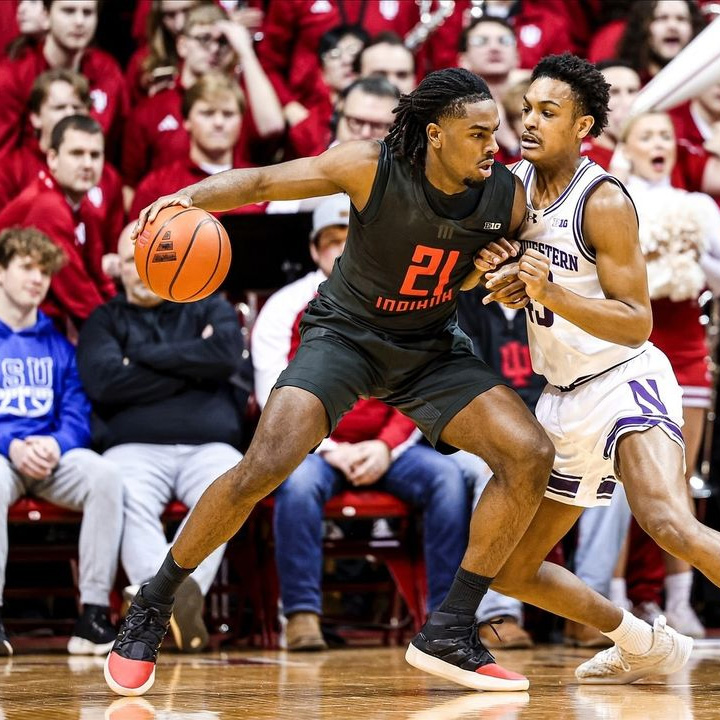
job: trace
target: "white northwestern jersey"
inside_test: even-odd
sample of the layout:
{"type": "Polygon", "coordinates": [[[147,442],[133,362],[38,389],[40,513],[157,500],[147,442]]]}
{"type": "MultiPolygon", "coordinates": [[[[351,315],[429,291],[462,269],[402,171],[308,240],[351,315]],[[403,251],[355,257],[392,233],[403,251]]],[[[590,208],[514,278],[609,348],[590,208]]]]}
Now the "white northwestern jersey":
{"type": "MultiPolygon", "coordinates": [[[[526,221],[520,233],[522,251],[533,248],[550,258],[550,280],[583,297],[601,299],[605,297],[598,278],[594,250],[585,243],[582,233],[582,226],[585,203],[591,191],[604,181],[614,182],[627,194],[621,183],[588,158],[583,158],[572,179],[560,196],[545,209],[535,209],[532,205],[532,194],[535,182],[535,168],[530,162],[523,160],[510,169],[523,182],[528,199],[526,221]]],[[[544,375],[551,384],[562,388],[596,375],[641,353],[650,343],[638,348],[628,347],[597,338],[547,309],[535,301],[531,301],[526,307],[529,342],[534,372],[544,375]]]]}

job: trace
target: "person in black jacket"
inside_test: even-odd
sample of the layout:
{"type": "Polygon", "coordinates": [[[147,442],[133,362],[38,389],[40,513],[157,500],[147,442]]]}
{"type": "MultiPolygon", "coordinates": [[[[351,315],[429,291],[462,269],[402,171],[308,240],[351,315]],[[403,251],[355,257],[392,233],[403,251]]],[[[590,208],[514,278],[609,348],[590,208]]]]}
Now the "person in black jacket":
{"type": "MultiPolygon", "coordinates": [[[[146,289],[136,272],[129,225],[119,239],[123,293],[97,309],[84,325],[78,345],[78,365],[81,378],[94,407],[93,438],[98,448],[121,469],[125,487],[125,525],[120,558],[133,586],[150,579],[169,548],[159,519],[167,503],[175,497],[192,508],[214,476],[235,465],[242,457],[236,446],[240,443],[244,406],[238,400],[233,382],[239,372],[244,348],[239,324],[232,306],[218,295],[188,305],[167,302],[146,289]]],[[[187,653],[203,649],[209,637],[202,619],[203,598],[212,583],[224,552],[224,545],[202,562],[177,597],[172,627],[178,647],[187,653]]]]}

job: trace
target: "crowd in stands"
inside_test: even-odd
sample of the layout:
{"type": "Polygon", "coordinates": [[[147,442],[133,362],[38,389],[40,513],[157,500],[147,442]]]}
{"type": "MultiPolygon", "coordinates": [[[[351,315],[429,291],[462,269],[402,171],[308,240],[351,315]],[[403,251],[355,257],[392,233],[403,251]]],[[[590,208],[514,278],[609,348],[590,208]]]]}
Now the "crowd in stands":
{"type": "MultiPolygon", "coordinates": [[[[484,77],[498,105],[497,160],[510,165],[520,158],[523,97],[532,68],[545,55],[570,51],[597,63],[610,87],[609,125],[601,135],[584,143],[581,153],[622,179],[638,209],[654,312],[653,342],[667,354],[683,388],[688,484],[696,474],[714,390],[701,299],[720,291],[720,81],[671,111],[630,116],[633,99],[713,18],[718,4],[703,0],[455,0],[137,0],[120,4],[95,0],[7,0],[0,4],[0,525],[0,607],[8,552],[7,513],[12,503],[27,493],[84,513],[79,540],[81,612],[67,650],[74,654],[104,654],[115,639],[108,597],[120,562],[132,588],[152,577],[168,548],[160,515],[173,498],[192,508],[210,482],[240,460],[248,406],[263,406],[277,377],[297,349],[299,317],[344,248],[351,208],[346,196],[254,204],[231,211],[233,215],[314,212],[308,251],[317,268],[269,296],[252,331],[253,401],[240,378],[248,348],[233,307],[221,294],[189,305],[166,302],[143,286],[134,266],[130,231],[141,210],[156,198],[224,170],[269,164],[321,153],[334,144],[386,136],[398,100],[432,70],[458,66],[484,77]],[[126,38],[126,51],[100,45],[99,22],[126,38]],[[424,42],[407,41],[424,28],[424,42]]],[[[393,494],[415,508],[422,524],[430,612],[446,594],[466,545],[472,508],[491,476],[485,462],[466,453],[444,456],[427,445],[411,421],[379,400],[364,399],[276,491],[274,508],[276,560],[289,650],[323,649],[323,503],[343,489],[373,488],[393,494]]],[[[691,603],[694,574],[688,565],[661,553],[633,522],[620,485],[611,506],[588,509],[579,521],[573,569],[588,585],[651,622],[663,611],[676,629],[700,637],[706,632],[691,603]]],[[[481,354],[533,408],[544,381],[532,373],[523,313],[482,303],[482,290],[473,290],[460,300],[459,321],[481,354]]],[[[178,599],[172,629],[179,649],[193,653],[208,645],[202,605],[222,560],[224,546],[199,566],[178,599]]],[[[477,611],[487,647],[531,647],[520,602],[491,591],[477,611]]],[[[563,633],[569,644],[594,647],[610,642],[600,632],[568,622],[563,633]]],[[[0,616],[0,655],[13,653],[0,616]]]]}

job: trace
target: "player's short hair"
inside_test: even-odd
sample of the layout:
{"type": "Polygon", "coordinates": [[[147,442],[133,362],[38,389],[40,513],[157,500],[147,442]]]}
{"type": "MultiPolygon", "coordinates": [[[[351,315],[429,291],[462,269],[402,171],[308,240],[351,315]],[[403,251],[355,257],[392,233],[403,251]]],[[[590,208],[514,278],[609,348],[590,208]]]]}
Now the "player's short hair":
{"type": "Polygon", "coordinates": [[[188,11],[182,32],[183,35],[188,35],[191,29],[197,25],[212,25],[217,22],[228,19],[228,16],[221,6],[214,4],[206,4],[195,6],[188,11]]]}
{"type": "Polygon", "coordinates": [[[102,127],[96,120],[87,115],[81,115],[75,114],[61,119],[54,127],[51,134],[50,148],[57,152],[62,144],[68,130],[76,130],[91,134],[98,134],[103,135],[102,127]]]}
{"type": "Polygon", "coordinates": [[[187,119],[194,104],[200,100],[209,101],[221,95],[231,95],[236,102],[241,116],[245,111],[247,106],[245,96],[238,83],[232,78],[222,73],[214,71],[206,73],[186,91],[183,97],[181,109],[183,117],[187,119]]]}
{"type": "Polygon", "coordinates": [[[560,55],[550,55],[542,59],[534,69],[531,76],[531,82],[543,77],[561,81],[570,86],[576,107],[579,115],[589,115],[593,117],[594,123],[590,131],[591,136],[598,137],[606,126],[608,121],[609,85],[595,65],[581,58],[570,53],[564,53],[560,55]]]}
{"type": "Polygon", "coordinates": [[[58,271],[66,261],[66,257],[61,248],[54,244],[47,235],[32,227],[11,227],[0,231],[0,267],[7,268],[14,257],[18,256],[23,257],[29,256],[36,260],[45,273],[52,274],[58,271]]]}
{"type": "Polygon", "coordinates": [[[386,140],[390,149],[396,157],[405,158],[415,170],[424,168],[427,139],[426,128],[429,123],[435,123],[444,118],[458,118],[467,117],[466,104],[493,99],[489,89],[485,81],[470,71],[459,68],[447,68],[429,73],[411,93],[401,96],[398,105],[393,111],[396,116],[386,140]]]}
{"type": "Polygon", "coordinates": [[[63,82],[71,86],[83,105],[90,110],[92,102],[87,78],[81,74],[66,68],[55,68],[46,71],[37,76],[32,86],[28,102],[28,107],[31,113],[39,113],[41,107],[48,97],[51,85],[56,82],[63,82]]]}
{"type": "Polygon", "coordinates": [[[482,16],[482,17],[474,19],[462,32],[459,40],[458,51],[462,53],[467,52],[468,46],[468,40],[469,36],[474,29],[481,24],[492,23],[499,25],[509,31],[512,36],[516,37],[514,28],[508,21],[500,17],[486,16],[482,16]]]}

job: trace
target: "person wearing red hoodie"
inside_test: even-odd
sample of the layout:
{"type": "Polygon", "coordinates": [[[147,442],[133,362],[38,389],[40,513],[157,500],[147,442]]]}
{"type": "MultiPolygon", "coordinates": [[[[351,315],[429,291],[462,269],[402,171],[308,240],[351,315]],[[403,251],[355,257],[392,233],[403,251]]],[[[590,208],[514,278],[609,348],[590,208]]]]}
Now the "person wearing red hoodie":
{"type": "Polygon", "coordinates": [[[49,29],[44,41],[35,46],[30,46],[16,58],[0,61],[0,95],[3,99],[3,111],[0,115],[0,157],[21,144],[24,138],[32,136],[26,105],[36,76],[49,69],[61,67],[77,70],[87,77],[93,104],[91,114],[100,124],[108,140],[108,147],[113,147],[121,132],[122,124],[127,113],[127,98],[124,80],[118,64],[109,54],[90,46],[97,24],[97,2],[93,0],[43,0],[48,9],[49,29]]]}
{"type": "MultiPolygon", "coordinates": [[[[371,487],[389,492],[417,507],[424,515],[425,556],[428,572],[428,609],[435,610],[447,593],[463,555],[469,527],[470,501],[465,479],[457,463],[428,446],[417,443],[419,434],[412,420],[378,399],[360,399],[313,454],[309,455],[275,492],[274,532],[276,540],[276,557],[283,609],[287,619],[287,650],[303,651],[327,649],[319,626],[322,612],[322,520],[324,503],[345,488],[371,487]]],[[[254,326],[251,340],[257,402],[264,407],[277,377],[296,353],[300,341],[299,324],[308,302],[316,295],[318,285],[330,275],[336,258],[343,252],[348,230],[350,202],[346,195],[334,195],[326,199],[314,210],[309,252],[319,268],[278,291],[265,303],[254,326]]]]}
{"type": "MultiPolygon", "coordinates": [[[[87,78],[73,71],[61,67],[43,72],[34,82],[29,101],[30,120],[36,135],[9,154],[0,165],[0,208],[16,197],[42,173],[49,174],[46,156],[50,146],[52,130],[59,120],[70,115],[90,113],[91,101],[87,78]]],[[[104,253],[114,253],[119,233],[123,225],[124,215],[122,199],[122,184],[119,174],[110,163],[104,162],[98,185],[88,191],[88,201],[96,208],[102,219],[104,253]]]]}
{"type": "MultiPolygon", "coordinates": [[[[183,125],[190,138],[190,148],[173,162],[161,167],[147,175],[137,188],[130,211],[130,219],[137,218],[141,210],[160,195],[167,194],[219,172],[238,166],[233,164],[233,150],[240,134],[246,107],[245,97],[238,85],[232,79],[221,73],[213,72],[206,74],[184,94],[182,108],[183,125]]],[[[249,205],[238,209],[234,213],[251,213],[264,212],[266,203],[249,205]]],[[[250,165],[243,163],[241,167],[250,165]]]]}
{"type": "Polygon", "coordinates": [[[14,226],[34,227],[49,236],[64,252],[68,260],[65,266],[54,275],[47,299],[42,308],[49,316],[61,321],[71,321],[74,326],[80,325],[96,307],[115,295],[114,283],[102,272],[102,245],[99,215],[87,198],[88,192],[97,185],[102,171],[104,152],[104,142],[102,130],[98,122],[85,115],[72,115],[61,120],[53,130],[48,157],[49,173],[42,172],[31,185],[0,212],[0,229],[14,226]]]}

